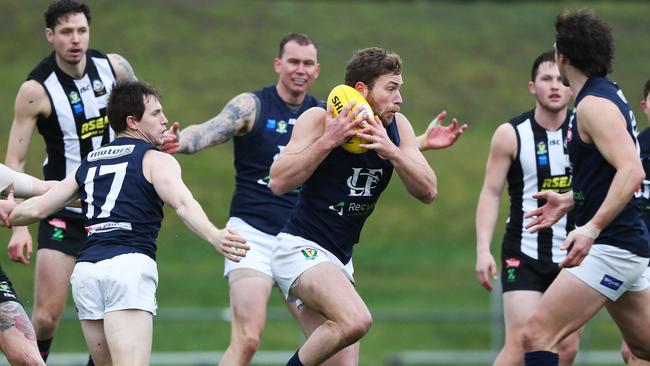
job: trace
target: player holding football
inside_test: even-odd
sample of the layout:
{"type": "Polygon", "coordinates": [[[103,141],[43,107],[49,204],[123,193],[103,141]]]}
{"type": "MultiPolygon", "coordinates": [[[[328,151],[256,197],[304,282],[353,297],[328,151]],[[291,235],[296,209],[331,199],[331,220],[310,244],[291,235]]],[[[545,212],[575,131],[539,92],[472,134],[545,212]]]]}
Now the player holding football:
{"type": "Polygon", "coordinates": [[[301,302],[303,311],[320,315],[321,322],[287,364],[291,366],[319,365],[340,350],[360,340],[368,331],[372,322],[370,312],[353,286],[352,249],[364,224],[395,169],[411,195],[425,203],[432,203],[437,194],[437,183],[435,174],[418,148],[417,141],[408,119],[400,113],[402,81],[400,56],[378,48],[359,49],[346,66],[345,84],[353,87],[365,97],[376,115],[374,119],[349,103],[336,118],[321,107],[312,108],[301,115],[296,124],[289,143],[271,167],[270,187],[275,194],[282,195],[302,185],[296,206],[278,237],[278,243],[272,254],[271,265],[274,277],[289,302],[301,302]],[[351,154],[340,146],[352,136],[360,137],[369,143],[360,146],[370,150],[363,154],[351,154]]]}
{"type": "MultiPolygon", "coordinates": [[[[248,365],[259,345],[266,321],[266,308],[274,283],[270,262],[271,253],[277,242],[276,236],[285,224],[297,200],[297,190],[292,190],[281,196],[275,196],[268,187],[269,167],[288,143],[298,116],[319,102],[307,92],[320,73],[318,61],[318,46],[305,34],[291,33],[284,37],[279,44],[279,51],[273,65],[278,77],[277,83],[254,92],[242,93],[230,100],[218,115],[203,123],[189,126],[179,131],[177,122],[173,126],[162,149],[168,152],[194,153],[233,139],[236,174],[236,187],[231,203],[230,216],[227,226],[236,229],[252,247],[245,258],[238,263],[225,260],[224,273],[230,287],[231,327],[231,338],[229,346],[220,362],[222,366],[239,366],[248,365]]],[[[468,125],[459,125],[455,118],[449,126],[436,125],[447,116],[442,111],[418,140],[418,145],[423,149],[444,148],[454,143],[468,125]]],[[[296,310],[294,305],[288,305],[291,312],[298,318],[306,337],[321,323],[321,315],[296,310]]],[[[358,364],[358,345],[352,345],[328,360],[328,364],[334,366],[358,364]]]]}

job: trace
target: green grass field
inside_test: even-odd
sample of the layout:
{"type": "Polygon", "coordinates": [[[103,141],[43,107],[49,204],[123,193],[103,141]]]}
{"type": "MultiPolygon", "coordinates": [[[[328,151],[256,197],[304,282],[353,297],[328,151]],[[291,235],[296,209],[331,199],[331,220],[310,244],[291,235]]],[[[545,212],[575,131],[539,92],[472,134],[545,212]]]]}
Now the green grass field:
{"type": "MultiPolygon", "coordinates": [[[[232,96],[277,82],[272,66],[280,37],[293,31],[309,33],[318,43],[322,74],[311,91],[324,98],[333,86],[342,82],[346,59],[358,48],[380,46],[400,53],[404,63],[403,111],[418,132],[442,109],[470,124],[470,128],[452,150],[429,152],[427,158],[439,177],[439,197],[433,205],[423,205],[408,196],[396,175],[366,226],[354,257],[359,292],[374,312],[387,309],[484,311],[489,308],[489,294],[481,289],[474,278],[474,213],[491,135],[497,125],[534,105],[526,88],[533,58],[553,45],[555,15],[564,8],[591,6],[614,28],[617,51],[612,78],[620,84],[640,119],[641,88],[649,73],[650,44],[647,40],[650,3],[629,1],[551,2],[322,1],[277,1],[137,0],[132,2],[92,0],[93,16],[91,46],[107,52],[118,52],[130,61],[139,77],[162,89],[166,117],[187,126],[213,117],[232,96]]],[[[228,303],[226,282],[222,279],[223,261],[211,248],[186,229],[169,209],[159,239],[160,284],[158,294],[159,309],[190,307],[225,307],[228,303]]],[[[27,74],[51,49],[44,39],[42,13],[47,1],[2,1],[0,17],[0,149],[5,153],[15,94],[27,74]]],[[[362,343],[361,366],[382,365],[389,353],[406,349],[489,349],[491,344],[489,322],[384,322],[378,321],[362,343]]],[[[178,156],[186,182],[216,224],[224,225],[234,184],[231,143],[191,156],[178,156]]],[[[160,321],[155,324],[154,351],[223,350],[228,345],[229,324],[217,321],[160,321]]],[[[268,325],[261,349],[296,349],[301,342],[295,323],[275,320],[268,325]]],[[[9,273],[28,308],[32,303],[33,267],[11,263],[3,255],[2,266],[9,273]]],[[[64,322],[55,341],[53,352],[83,352],[84,346],[77,321],[64,322]]],[[[618,333],[608,321],[600,321],[592,327],[589,339],[590,349],[617,349],[618,333]]],[[[39,176],[44,151],[41,139],[36,135],[29,154],[28,171],[39,176]]],[[[504,223],[501,219],[493,246],[496,256],[504,223]]],[[[282,307],[278,294],[271,299],[271,306],[282,307]]],[[[9,233],[0,232],[0,243],[7,243],[9,233]]]]}

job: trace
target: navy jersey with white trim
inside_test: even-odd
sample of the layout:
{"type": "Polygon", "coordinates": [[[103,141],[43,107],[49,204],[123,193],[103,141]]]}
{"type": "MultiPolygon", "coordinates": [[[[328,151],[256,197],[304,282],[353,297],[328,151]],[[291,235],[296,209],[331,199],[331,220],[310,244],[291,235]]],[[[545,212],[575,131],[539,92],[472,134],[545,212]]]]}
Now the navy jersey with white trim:
{"type": "Polygon", "coordinates": [[[230,216],[242,219],[255,228],[270,235],[277,235],[285,224],[295,204],[297,197],[297,189],[280,196],[274,195],[268,186],[270,166],[289,141],[294,124],[297,119],[305,110],[318,105],[319,101],[310,95],[306,95],[302,105],[294,109],[290,108],[277,93],[276,86],[272,85],[253,93],[260,99],[260,112],[250,132],[244,135],[233,137],[234,147],[236,178],[236,186],[231,203],[230,216]]]}
{"type": "Polygon", "coordinates": [[[509,123],[513,126],[517,139],[517,154],[508,171],[507,178],[510,201],[510,212],[503,239],[503,246],[509,253],[516,252],[525,254],[532,259],[547,263],[560,263],[567,254],[559,249],[568,232],[573,229],[574,220],[572,211],[550,227],[532,234],[525,228],[524,214],[542,206],[546,202],[532,198],[533,193],[541,191],[553,191],[562,194],[571,190],[572,177],[565,140],[567,135],[569,120],[568,114],[560,129],[551,132],[538,124],[534,117],[534,109],[511,119],[509,123]]]}
{"type": "MultiPolygon", "coordinates": [[[[576,109],[583,98],[589,95],[600,97],[609,100],[617,106],[626,121],[628,133],[636,144],[636,122],[632,111],[618,86],[607,78],[601,77],[590,77],[576,97],[576,106],[572,113],[570,122],[571,126],[567,140],[574,177],[573,182],[573,188],[577,226],[583,225],[591,219],[602,204],[607,194],[615,173],[614,167],[603,157],[594,144],[585,143],[579,135],[578,126],[580,122],[576,117],[576,109]]],[[[630,200],[623,209],[601,233],[595,241],[596,244],[606,244],[619,247],[643,257],[650,257],[650,252],[648,232],[641,219],[636,200],[630,200]]]]}
{"type": "MultiPolygon", "coordinates": [[[[362,154],[355,154],[348,152],[341,147],[334,148],[304,184],[298,196],[298,201],[286,225],[282,231],[315,242],[335,255],[342,263],[347,264],[352,257],[353,245],[358,242],[361,230],[366,220],[372,212],[379,197],[390,181],[393,169],[391,162],[382,158],[374,151],[370,150],[362,154]]],[[[388,137],[399,147],[400,140],[397,124],[394,119],[387,127],[388,137]]]]}
{"type": "Polygon", "coordinates": [[[78,258],[79,262],[95,262],[122,254],[131,253],[142,253],[155,260],[156,240],[163,217],[163,203],[152,184],[144,176],[142,166],[144,154],[155,146],[143,140],[133,138],[119,137],[109,144],[90,153],[81,163],[75,177],[79,188],[88,237],[85,248],[81,251],[78,258]]]}

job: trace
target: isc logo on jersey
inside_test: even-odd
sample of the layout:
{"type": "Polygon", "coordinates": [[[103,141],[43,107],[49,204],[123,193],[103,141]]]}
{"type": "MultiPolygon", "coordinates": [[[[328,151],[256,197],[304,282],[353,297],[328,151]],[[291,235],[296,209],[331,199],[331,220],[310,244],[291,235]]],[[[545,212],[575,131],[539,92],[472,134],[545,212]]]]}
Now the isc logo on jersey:
{"type": "MultiPolygon", "coordinates": [[[[331,109],[334,117],[336,117],[343,109],[346,105],[353,101],[356,102],[355,108],[363,108],[365,114],[369,115],[372,118],[374,118],[374,114],[369,104],[361,94],[355,89],[347,85],[338,85],[332,89],[328,97],[327,102],[328,109],[331,109]]],[[[341,146],[342,148],[349,152],[357,154],[365,153],[367,149],[360,147],[359,144],[364,144],[368,142],[356,136],[353,136],[341,146]]]]}
{"type": "Polygon", "coordinates": [[[90,162],[107,159],[112,159],[120,157],[131,154],[134,149],[134,145],[123,145],[114,147],[112,146],[105,146],[93,151],[88,154],[87,159],[90,162]]]}

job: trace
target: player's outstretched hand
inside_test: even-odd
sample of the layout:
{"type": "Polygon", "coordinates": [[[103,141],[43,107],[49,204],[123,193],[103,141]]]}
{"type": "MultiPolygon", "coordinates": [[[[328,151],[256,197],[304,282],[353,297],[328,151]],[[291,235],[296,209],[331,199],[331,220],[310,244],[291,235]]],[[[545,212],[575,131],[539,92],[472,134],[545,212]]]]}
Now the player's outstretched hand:
{"type": "Polygon", "coordinates": [[[11,185],[6,189],[8,189],[7,200],[0,200],[0,220],[5,227],[10,227],[8,219],[11,212],[17,205],[14,199],[13,190],[13,185],[11,185]]]}
{"type": "Polygon", "coordinates": [[[482,287],[491,292],[493,288],[492,282],[497,279],[497,266],[494,258],[491,253],[487,252],[488,253],[481,253],[477,255],[476,270],[476,275],[478,280],[482,287]]]}
{"type": "Polygon", "coordinates": [[[560,247],[561,250],[569,250],[566,257],[559,265],[562,268],[571,268],[579,265],[589,252],[591,247],[596,239],[599,235],[601,230],[590,222],[589,222],[582,226],[577,227],[568,234],[566,239],[560,247]]]}
{"type": "Polygon", "coordinates": [[[247,252],[250,248],[245,239],[240,236],[234,229],[226,228],[220,231],[219,239],[217,239],[219,245],[216,245],[217,250],[225,257],[230,260],[238,263],[242,257],[245,257],[247,252]]]}
{"type": "Polygon", "coordinates": [[[442,126],[441,124],[447,116],[447,111],[442,111],[431,121],[424,135],[418,139],[420,142],[420,149],[421,151],[446,148],[454,144],[468,127],[468,123],[459,123],[458,118],[453,118],[451,123],[447,126],[442,126]]]}
{"type": "Polygon", "coordinates": [[[26,227],[14,227],[12,236],[8,245],[8,255],[10,259],[15,262],[20,263],[27,265],[30,264],[31,257],[32,251],[32,238],[29,232],[26,227]]]}
{"type": "Polygon", "coordinates": [[[532,197],[536,199],[546,200],[546,202],[543,206],[525,214],[524,219],[535,218],[524,226],[533,234],[543,228],[547,228],[551,226],[560,219],[573,208],[573,199],[571,191],[563,194],[557,193],[549,191],[535,193],[532,197]]]}
{"type": "Polygon", "coordinates": [[[179,122],[174,122],[171,128],[164,132],[163,143],[161,146],[161,151],[171,154],[175,153],[179,150],[180,146],[179,127],[180,127],[179,122]]]}

